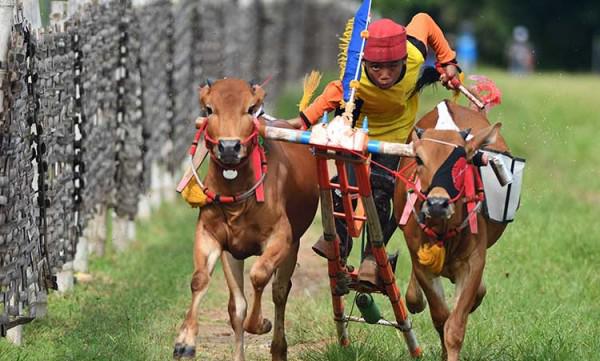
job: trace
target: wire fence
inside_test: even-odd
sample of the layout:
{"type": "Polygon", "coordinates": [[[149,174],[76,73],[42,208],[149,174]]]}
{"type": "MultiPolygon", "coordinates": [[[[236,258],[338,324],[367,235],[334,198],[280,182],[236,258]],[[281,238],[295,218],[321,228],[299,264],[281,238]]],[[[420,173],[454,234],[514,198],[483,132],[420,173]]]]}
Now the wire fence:
{"type": "Polygon", "coordinates": [[[242,1],[182,0],[176,4],[163,0],[136,7],[126,0],[83,6],[61,26],[50,29],[33,29],[17,14],[10,38],[6,79],[0,79],[4,95],[0,116],[0,330],[3,337],[10,328],[34,319],[45,302],[47,290],[57,288],[56,275],[64,264],[72,260],[84,231],[100,207],[110,207],[120,216],[132,220],[136,217],[141,196],[151,188],[154,165],[172,172],[179,170],[194,132],[193,121],[198,113],[197,88],[205,78],[237,77],[258,81],[274,76],[266,91],[276,96],[290,80],[296,80],[311,68],[334,69],[338,50],[337,38],[352,10],[333,1],[264,0],[242,1]]]}

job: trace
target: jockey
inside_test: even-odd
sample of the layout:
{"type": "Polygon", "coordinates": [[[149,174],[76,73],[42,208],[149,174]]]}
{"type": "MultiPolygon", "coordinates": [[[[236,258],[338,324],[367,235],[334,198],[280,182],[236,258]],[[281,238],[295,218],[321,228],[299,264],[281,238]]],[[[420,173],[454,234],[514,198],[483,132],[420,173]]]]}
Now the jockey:
{"type": "MultiPolygon", "coordinates": [[[[364,50],[363,63],[364,72],[357,90],[354,117],[355,126],[361,126],[365,115],[368,119],[369,139],[401,143],[405,143],[414,125],[418,106],[419,89],[426,83],[440,80],[448,88],[452,88],[450,80],[458,76],[460,70],[457,65],[455,52],[451,49],[440,28],[428,14],[420,13],[414,16],[406,28],[388,19],[376,20],[368,26],[368,36],[364,50]],[[419,80],[420,70],[425,61],[428,48],[435,52],[437,59],[443,70],[442,74],[429,72],[429,77],[434,74],[434,78],[427,81],[423,75],[419,80]]],[[[371,170],[370,181],[386,244],[396,228],[390,204],[394,191],[395,180],[393,176],[375,165],[371,170]]],[[[315,99],[297,118],[289,121],[297,128],[305,129],[318,122],[325,112],[336,111],[336,116],[342,113],[343,90],[341,80],[336,80],[327,84],[322,94],[315,99]]],[[[360,279],[367,282],[376,283],[377,277],[377,266],[368,244],[359,272],[360,279]]],[[[352,239],[348,234],[344,220],[336,219],[336,230],[340,238],[342,257],[346,259],[352,247],[352,239]]],[[[371,159],[391,169],[397,169],[400,157],[387,155],[373,154],[371,159]]],[[[342,211],[341,197],[333,193],[335,211],[342,211]]],[[[323,244],[321,239],[313,248],[318,254],[323,244]]],[[[391,260],[394,268],[396,255],[391,260]]]]}

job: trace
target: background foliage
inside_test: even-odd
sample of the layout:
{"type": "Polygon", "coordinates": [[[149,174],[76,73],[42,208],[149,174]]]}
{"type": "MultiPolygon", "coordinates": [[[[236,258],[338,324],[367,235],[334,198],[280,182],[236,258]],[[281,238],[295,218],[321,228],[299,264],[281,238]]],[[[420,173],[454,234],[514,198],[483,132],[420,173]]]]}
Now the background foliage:
{"type": "Polygon", "coordinates": [[[488,64],[502,65],[506,63],[505,50],[506,44],[511,39],[513,26],[524,25],[529,29],[530,39],[536,50],[537,67],[544,69],[562,69],[572,71],[586,71],[590,69],[592,40],[600,35],[600,1],[590,0],[565,1],[561,0],[484,0],[476,2],[465,0],[455,0],[451,2],[443,0],[377,0],[372,3],[382,16],[392,18],[406,25],[415,13],[428,12],[446,32],[458,32],[461,21],[468,20],[473,23],[482,61],[488,64]]]}

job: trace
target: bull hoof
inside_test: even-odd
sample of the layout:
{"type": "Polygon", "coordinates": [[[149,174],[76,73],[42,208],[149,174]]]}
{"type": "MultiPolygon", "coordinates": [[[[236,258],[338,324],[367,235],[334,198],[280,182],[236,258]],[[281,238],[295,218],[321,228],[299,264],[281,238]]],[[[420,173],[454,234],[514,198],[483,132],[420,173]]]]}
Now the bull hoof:
{"type": "Polygon", "coordinates": [[[265,318],[262,320],[262,324],[258,328],[244,327],[245,331],[251,333],[251,334],[260,335],[265,334],[271,331],[272,327],[272,322],[265,318]]]}
{"type": "Polygon", "coordinates": [[[191,359],[195,358],[196,352],[195,346],[189,346],[182,343],[176,343],[174,347],[173,356],[173,358],[178,360],[182,358],[186,358],[191,359]]]}

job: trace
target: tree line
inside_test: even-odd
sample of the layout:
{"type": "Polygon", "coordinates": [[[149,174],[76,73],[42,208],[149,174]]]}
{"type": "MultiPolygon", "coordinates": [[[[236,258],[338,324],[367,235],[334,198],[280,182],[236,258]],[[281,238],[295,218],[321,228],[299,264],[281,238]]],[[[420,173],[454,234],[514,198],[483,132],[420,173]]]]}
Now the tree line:
{"type": "Polygon", "coordinates": [[[493,65],[506,65],[506,44],[512,39],[513,27],[522,25],[528,28],[531,42],[535,46],[536,68],[550,70],[585,71],[590,70],[592,58],[592,43],[600,37],[600,0],[578,0],[574,1],[554,0],[484,0],[477,2],[470,0],[455,0],[450,2],[445,0],[374,0],[373,5],[379,14],[405,24],[418,12],[427,12],[434,18],[446,33],[457,33],[463,20],[470,21],[473,25],[481,62],[493,65]]]}

